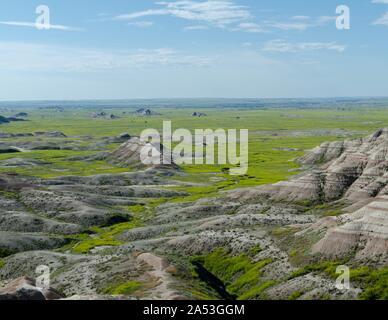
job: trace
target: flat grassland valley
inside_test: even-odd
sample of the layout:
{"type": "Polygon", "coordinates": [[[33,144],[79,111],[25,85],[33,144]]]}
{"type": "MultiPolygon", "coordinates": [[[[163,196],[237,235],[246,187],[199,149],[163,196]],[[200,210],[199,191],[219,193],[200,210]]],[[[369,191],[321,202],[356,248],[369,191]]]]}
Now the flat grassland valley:
{"type": "Polygon", "coordinates": [[[212,101],[178,101],[66,102],[0,103],[0,299],[222,299],[231,300],[362,299],[375,300],[388,298],[388,128],[388,99],[363,99],[212,101]],[[249,171],[243,176],[229,175],[229,165],[187,165],[159,167],[146,166],[139,161],[139,149],[143,145],[137,137],[146,128],[162,129],[163,120],[171,120],[173,129],[249,129],[249,171]],[[337,267],[344,265],[350,269],[350,288],[336,287],[337,267]],[[50,271],[50,288],[41,289],[35,286],[39,266],[47,266],[50,271]]]}

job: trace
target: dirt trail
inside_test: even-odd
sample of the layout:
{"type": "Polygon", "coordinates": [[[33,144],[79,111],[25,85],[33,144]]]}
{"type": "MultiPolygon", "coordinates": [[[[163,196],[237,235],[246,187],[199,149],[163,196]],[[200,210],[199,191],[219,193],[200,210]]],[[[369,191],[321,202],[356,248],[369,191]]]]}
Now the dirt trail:
{"type": "Polygon", "coordinates": [[[146,264],[153,269],[147,273],[153,278],[157,279],[158,284],[149,292],[150,296],[154,299],[167,300],[178,300],[184,298],[171,288],[173,281],[171,274],[167,271],[169,267],[172,267],[166,259],[156,256],[151,253],[141,253],[137,258],[137,262],[146,264]]]}

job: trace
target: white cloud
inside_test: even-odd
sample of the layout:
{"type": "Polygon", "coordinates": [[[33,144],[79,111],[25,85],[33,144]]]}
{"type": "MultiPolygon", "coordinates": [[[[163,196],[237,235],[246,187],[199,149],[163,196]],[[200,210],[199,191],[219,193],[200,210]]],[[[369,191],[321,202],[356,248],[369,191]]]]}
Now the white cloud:
{"type": "Polygon", "coordinates": [[[287,30],[292,30],[303,31],[310,27],[311,25],[307,23],[303,23],[285,22],[277,22],[275,23],[270,23],[269,26],[274,28],[289,31],[287,30]]]}
{"type": "MultiPolygon", "coordinates": [[[[45,25],[33,23],[34,22],[11,21],[0,21],[0,24],[3,25],[20,27],[24,27],[37,28],[38,26],[45,27],[45,25]]],[[[49,27],[53,30],[70,31],[80,31],[83,29],[68,26],[60,25],[55,25],[51,24],[49,27]]]]}
{"type": "Polygon", "coordinates": [[[290,19],[295,20],[309,20],[310,18],[309,16],[299,15],[295,16],[294,16],[290,19]]]}
{"type": "Polygon", "coordinates": [[[213,61],[211,58],[207,57],[188,54],[167,48],[151,49],[140,49],[126,52],[118,51],[113,52],[105,50],[97,50],[66,47],[45,45],[14,42],[0,42],[0,70],[22,71],[65,72],[81,72],[111,70],[117,70],[118,71],[151,67],[172,67],[189,66],[202,67],[210,65],[213,61]]]}
{"type": "Polygon", "coordinates": [[[322,25],[332,22],[336,21],[337,17],[335,16],[320,16],[319,18],[318,16],[317,23],[318,25],[322,25]]]}
{"type": "Polygon", "coordinates": [[[335,16],[325,16],[313,17],[302,15],[296,15],[282,21],[271,20],[265,22],[265,26],[281,30],[288,31],[304,31],[310,28],[326,26],[327,24],[335,21],[337,17],[335,16]]]}
{"type": "Polygon", "coordinates": [[[185,30],[189,30],[187,31],[196,30],[207,30],[208,28],[208,26],[202,25],[191,25],[193,26],[188,26],[183,29],[185,30]]]}
{"type": "Polygon", "coordinates": [[[377,20],[372,23],[375,25],[383,25],[388,26],[388,12],[386,12],[383,16],[377,19],[377,20]]]}
{"type": "Polygon", "coordinates": [[[123,64],[128,66],[126,67],[141,66],[151,66],[155,65],[164,66],[192,66],[201,67],[209,65],[212,61],[211,58],[199,56],[191,55],[184,54],[173,49],[167,48],[162,48],[153,50],[145,49],[140,49],[123,57],[128,62],[123,64]]]}
{"type": "MultiPolygon", "coordinates": [[[[383,25],[388,26],[388,12],[387,12],[382,15],[384,16],[382,16],[373,22],[373,25],[383,25]]],[[[372,3],[377,4],[388,4],[388,0],[373,0],[372,3]]]]}
{"type": "Polygon", "coordinates": [[[134,26],[140,28],[147,28],[152,26],[155,24],[151,21],[136,21],[134,22],[130,22],[129,25],[134,26]]]}
{"type": "Polygon", "coordinates": [[[336,18],[335,16],[321,16],[314,18],[307,16],[299,15],[301,16],[294,16],[284,21],[266,21],[266,25],[273,28],[282,30],[287,31],[304,31],[309,28],[318,27],[324,26],[331,22],[335,22],[336,18]]]}
{"type": "Polygon", "coordinates": [[[244,23],[240,23],[236,29],[237,30],[239,30],[251,33],[261,33],[266,32],[261,26],[255,23],[249,22],[242,22],[244,23]]]}
{"type": "Polygon", "coordinates": [[[198,22],[199,27],[195,25],[184,27],[184,30],[203,30],[205,27],[214,26],[231,31],[241,31],[251,33],[257,33],[268,32],[268,29],[276,29],[286,31],[304,31],[309,28],[323,26],[335,20],[335,16],[322,16],[314,18],[306,15],[296,15],[282,21],[272,20],[267,21],[262,24],[255,23],[253,15],[247,6],[239,5],[234,1],[230,0],[204,0],[200,1],[194,0],[177,0],[169,2],[165,1],[156,2],[157,7],[141,11],[118,15],[112,18],[115,20],[130,21],[147,17],[168,16],[185,20],[198,22]]]}
{"type": "Polygon", "coordinates": [[[221,27],[251,19],[252,15],[246,6],[236,5],[233,1],[225,0],[218,0],[200,1],[182,0],[184,1],[162,2],[156,2],[162,8],[152,9],[126,14],[122,14],[113,18],[117,20],[130,20],[150,16],[170,16],[186,20],[202,22],[221,27]]]}
{"type": "Polygon", "coordinates": [[[291,43],[284,40],[276,39],[278,40],[274,40],[267,42],[264,46],[263,51],[271,52],[284,53],[292,53],[314,51],[319,51],[324,50],[335,51],[341,53],[346,50],[346,46],[337,44],[333,42],[329,43],[317,42],[309,42],[291,43]]]}
{"type": "Polygon", "coordinates": [[[261,33],[266,31],[260,25],[251,21],[253,16],[247,7],[235,4],[233,1],[221,0],[200,1],[184,0],[186,1],[162,2],[156,2],[161,8],[147,10],[120,15],[113,18],[116,20],[134,20],[140,18],[154,16],[170,16],[184,20],[201,22],[201,24],[184,27],[184,30],[203,30],[207,29],[211,26],[225,28],[230,31],[242,31],[250,33],[261,33]]]}

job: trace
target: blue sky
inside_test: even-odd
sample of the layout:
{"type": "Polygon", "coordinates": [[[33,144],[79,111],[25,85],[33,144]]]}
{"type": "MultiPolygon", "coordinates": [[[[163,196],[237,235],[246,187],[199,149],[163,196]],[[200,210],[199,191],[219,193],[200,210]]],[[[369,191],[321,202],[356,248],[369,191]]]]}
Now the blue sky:
{"type": "Polygon", "coordinates": [[[354,0],[350,1],[328,0],[194,0],[190,1],[110,0],[48,0],[44,2],[31,0],[2,0],[0,4],[0,100],[61,99],[97,99],[215,97],[255,98],[280,97],[377,96],[388,96],[388,0],[354,0]],[[350,8],[351,18],[350,30],[338,30],[335,25],[337,5],[346,5],[350,8]],[[43,4],[50,8],[50,30],[38,30],[35,25],[36,7],[43,4]]]}

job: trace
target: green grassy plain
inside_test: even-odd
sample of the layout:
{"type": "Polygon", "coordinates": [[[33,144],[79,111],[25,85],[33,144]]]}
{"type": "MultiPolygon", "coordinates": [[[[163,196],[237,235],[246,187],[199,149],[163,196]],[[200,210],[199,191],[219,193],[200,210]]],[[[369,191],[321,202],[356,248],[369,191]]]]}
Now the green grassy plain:
{"type": "MultiPolygon", "coordinates": [[[[381,109],[329,109],[309,109],[305,110],[293,109],[242,109],[238,110],[226,109],[157,109],[162,116],[140,117],[133,114],[131,109],[103,109],[108,113],[114,113],[122,118],[114,120],[92,119],[89,115],[96,110],[70,109],[60,113],[44,110],[29,110],[29,121],[1,125],[0,132],[9,132],[62,131],[75,142],[81,136],[91,136],[96,143],[104,137],[114,136],[127,131],[133,135],[139,135],[141,131],[148,128],[162,129],[163,120],[172,120],[173,129],[184,128],[194,131],[194,129],[250,129],[249,156],[249,170],[247,175],[233,180],[233,186],[250,186],[271,183],[285,179],[297,172],[298,167],[293,160],[302,155],[305,151],[314,147],[325,141],[343,139],[334,131],[339,129],[347,132],[354,136],[360,136],[382,127],[388,126],[388,111],[381,109]],[[205,112],[208,116],[200,118],[190,117],[193,111],[205,112]]],[[[61,150],[59,151],[35,151],[28,153],[18,154],[18,157],[27,157],[47,161],[53,164],[29,169],[16,168],[17,173],[37,176],[44,178],[67,175],[91,175],[101,173],[116,173],[128,170],[124,168],[118,168],[101,161],[97,161],[86,164],[82,161],[70,162],[66,158],[97,153],[92,151],[75,151],[61,150]]],[[[184,170],[196,177],[201,173],[213,173],[222,176],[222,169],[226,166],[210,165],[185,165],[184,170]]],[[[1,161],[15,156],[0,154],[1,161]]],[[[10,169],[2,167],[0,173],[10,169]]]]}

